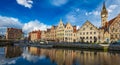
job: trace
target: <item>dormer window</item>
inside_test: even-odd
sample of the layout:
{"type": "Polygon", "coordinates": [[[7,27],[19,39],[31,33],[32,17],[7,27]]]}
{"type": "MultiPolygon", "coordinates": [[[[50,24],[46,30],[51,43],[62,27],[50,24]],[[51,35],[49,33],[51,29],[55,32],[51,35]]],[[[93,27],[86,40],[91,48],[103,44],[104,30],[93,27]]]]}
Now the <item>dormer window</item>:
{"type": "Polygon", "coordinates": [[[90,27],[90,31],[91,30],[94,28],[90,27]]]}
{"type": "Polygon", "coordinates": [[[85,30],[85,28],[82,29],[85,30]]]}

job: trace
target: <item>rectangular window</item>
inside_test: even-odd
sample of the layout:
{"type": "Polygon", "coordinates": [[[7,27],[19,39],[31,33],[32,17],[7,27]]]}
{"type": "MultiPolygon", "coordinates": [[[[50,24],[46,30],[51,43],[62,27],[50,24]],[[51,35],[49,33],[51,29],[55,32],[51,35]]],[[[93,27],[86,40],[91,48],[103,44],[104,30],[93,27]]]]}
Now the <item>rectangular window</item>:
{"type": "Polygon", "coordinates": [[[82,33],[79,34],[82,35],[82,33]]]}
{"type": "Polygon", "coordinates": [[[82,38],[85,39],[85,37],[82,38]]]}
{"type": "Polygon", "coordinates": [[[86,34],[88,35],[88,31],[86,34]]]}
{"type": "Polygon", "coordinates": [[[90,27],[90,30],[92,30],[92,27],[90,27]]]}
{"type": "Polygon", "coordinates": [[[82,29],[85,30],[85,28],[82,29]]]}
{"type": "Polygon", "coordinates": [[[88,39],[88,37],[85,38],[88,39]]]}
{"type": "Polygon", "coordinates": [[[115,36],[117,39],[117,34],[115,36]]]}
{"type": "Polygon", "coordinates": [[[89,38],[92,39],[92,37],[89,38]]]}
{"type": "Polygon", "coordinates": [[[92,32],[89,33],[92,34],[92,32]]]}
{"type": "Polygon", "coordinates": [[[96,32],[93,33],[96,34],[96,32]]]}
{"type": "Polygon", "coordinates": [[[84,31],[83,34],[84,35],[85,35],[84,31]]]}

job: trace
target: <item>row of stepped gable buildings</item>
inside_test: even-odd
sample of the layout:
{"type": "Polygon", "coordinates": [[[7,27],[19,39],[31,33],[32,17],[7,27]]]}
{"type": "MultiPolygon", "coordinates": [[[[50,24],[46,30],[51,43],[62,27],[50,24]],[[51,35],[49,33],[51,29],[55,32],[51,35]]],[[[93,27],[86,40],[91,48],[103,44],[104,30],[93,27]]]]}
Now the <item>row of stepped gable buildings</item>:
{"type": "Polygon", "coordinates": [[[101,26],[102,27],[98,28],[92,24],[92,23],[87,20],[77,31],[76,26],[72,26],[69,22],[65,25],[62,21],[61,19],[58,25],[59,26],[53,26],[49,29],[46,30],[48,31],[33,31],[29,33],[29,39],[32,41],[36,41],[41,39],[42,40],[50,41],[61,42],[81,42],[96,43],[110,43],[115,42],[120,40],[120,14],[111,20],[109,21],[107,20],[108,16],[108,12],[105,6],[105,4],[104,2],[103,7],[101,13],[101,26]]]}

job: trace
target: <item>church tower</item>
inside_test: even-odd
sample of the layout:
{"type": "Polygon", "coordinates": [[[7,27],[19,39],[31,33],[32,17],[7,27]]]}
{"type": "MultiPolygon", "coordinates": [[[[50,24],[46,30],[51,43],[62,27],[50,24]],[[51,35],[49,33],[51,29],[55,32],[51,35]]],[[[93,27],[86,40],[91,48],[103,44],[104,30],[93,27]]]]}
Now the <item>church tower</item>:
{"type": "Polygon", "coordinates": [[[108,24],[107,20],[108,16],[108,12],[105,5],[105,1],[103,4],[103,7],[101,13],[101,24],[103,28],[107,22],[108,24]]]}

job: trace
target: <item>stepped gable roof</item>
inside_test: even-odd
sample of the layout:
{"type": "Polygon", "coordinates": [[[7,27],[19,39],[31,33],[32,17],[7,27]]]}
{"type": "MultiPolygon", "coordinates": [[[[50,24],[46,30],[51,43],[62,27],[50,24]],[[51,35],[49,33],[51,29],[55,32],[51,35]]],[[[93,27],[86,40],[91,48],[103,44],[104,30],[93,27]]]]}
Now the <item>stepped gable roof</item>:
{"type": "Polygon", "coordinates": [[[77,30],[79,31],[82,27],[88,23],[94,27],[94,28],[99,29],[89,21],[87,19],[86,22],[77,30]]]}
{"type": "Polygon", "coordinates": [[[91,24],[92,26],[98,29],[98,28],[89,21],[87,20],[83,25],[83,26],[87,23],[91,24]]]}
{"type": "Polygon", "coordinates": [[[64,24],[65,27],[69,24],[72,26],[69,21],[68,23],[67,21],[66,25],[64,24]]]}

